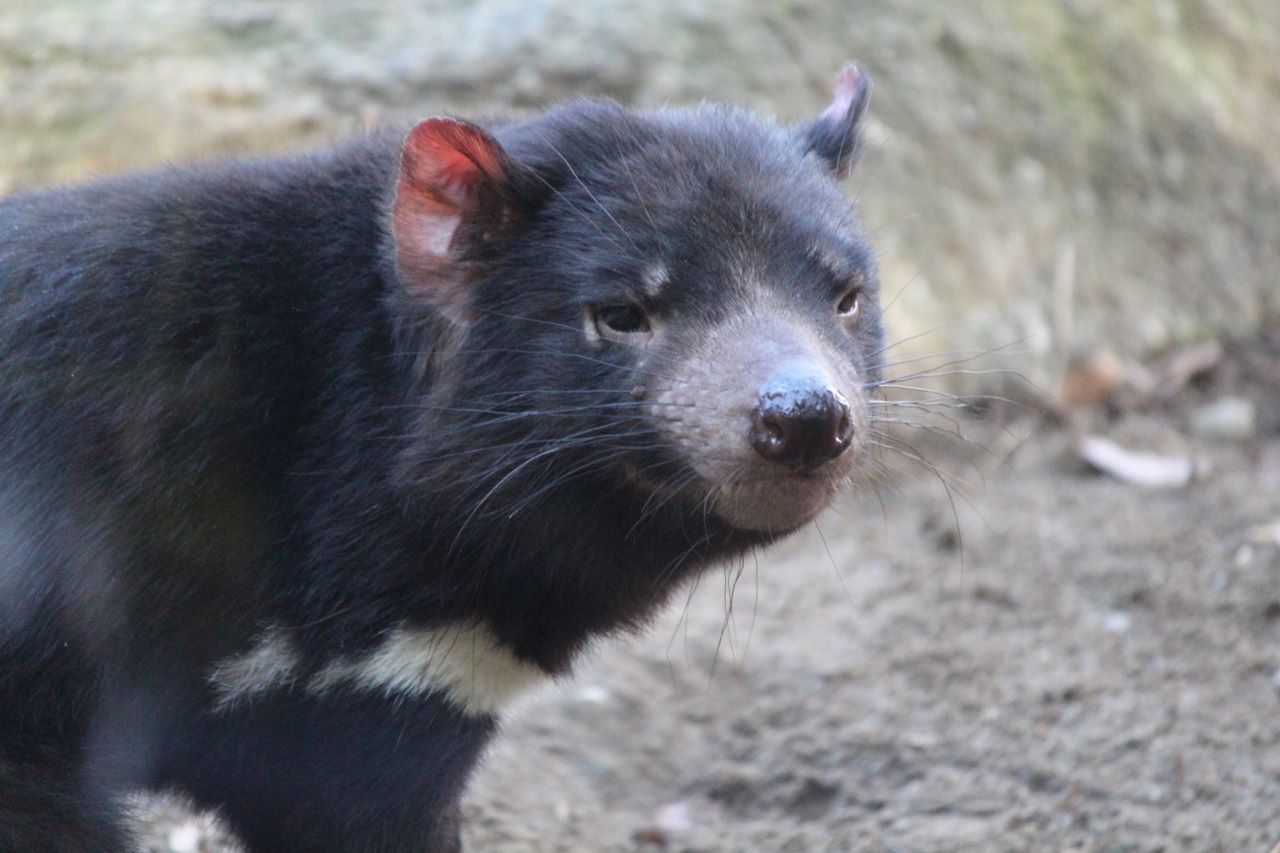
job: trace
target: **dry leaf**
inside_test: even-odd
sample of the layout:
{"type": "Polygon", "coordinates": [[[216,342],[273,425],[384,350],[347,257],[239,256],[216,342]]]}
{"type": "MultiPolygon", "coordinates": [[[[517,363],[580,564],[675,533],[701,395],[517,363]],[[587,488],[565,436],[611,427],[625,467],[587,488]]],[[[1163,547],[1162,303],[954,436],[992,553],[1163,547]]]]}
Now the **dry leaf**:
{"type": "Polygon", "coordinates": [[[1085,436],[1078,445],[1078,456],[1091,466],[1124,482],[1150,488],[1175,488],[1187,485],[1196,473],[1194,461],[1187,456],[1174,456],[1128,450],[1108,439],[1098,436],[1085,436]]]}

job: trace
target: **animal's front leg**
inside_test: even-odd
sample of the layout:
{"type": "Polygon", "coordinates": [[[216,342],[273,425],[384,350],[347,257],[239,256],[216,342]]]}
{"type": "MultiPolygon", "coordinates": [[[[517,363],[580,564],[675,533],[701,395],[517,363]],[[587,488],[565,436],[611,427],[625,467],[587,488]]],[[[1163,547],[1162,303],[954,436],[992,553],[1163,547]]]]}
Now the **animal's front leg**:
{"type": "Polygon", "coordinates": [[[496,725],[492,717],[463,715],[451,702],[437,696],[416,697],[345,687],[322,693],[292,687],[257,695],[228,708],[200,713],[186,733],[172,738],[161,782],[185,790],[203,807],[217,809],[252,851],[430,851],[457,851],[460,847],[456,805],[467,776],[496,725]]]}

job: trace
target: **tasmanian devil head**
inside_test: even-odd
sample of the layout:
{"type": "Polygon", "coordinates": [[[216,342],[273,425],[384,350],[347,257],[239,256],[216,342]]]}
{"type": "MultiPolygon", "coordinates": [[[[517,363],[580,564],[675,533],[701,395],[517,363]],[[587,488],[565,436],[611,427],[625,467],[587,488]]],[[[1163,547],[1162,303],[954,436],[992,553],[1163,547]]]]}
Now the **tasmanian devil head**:
{"type": "Polygon", "coordinates": [[[572,104],[529,121],[489,129],[445,118],[426,119],[405,138],[392,215],[397,276],[417,302],[448,323],[452,348],[440,352],[425,393],[421,437],[434,450],[417,452],[438,466],[455,457],[453,487],[470,495],[469,509],[482,520],[495,510],[507,519],[541,504],[571,484],[632,495],[636,525],[652,514],[679,512],[701,516],[701,523],[766,537],[795,529],[815,516],[857,469],[867,441],[867,389],[876,377],[882,342],[876,274],[870,251],[839,183],[853,161],[869,89],[867,77],[853,65],[839,75],[830,107],[798,126],[780,126],[740,111],[707,106],[637,114],[599,101],[572,104]],[[459,435],[467,435],[468,453],[458,456],[459,435]]]}

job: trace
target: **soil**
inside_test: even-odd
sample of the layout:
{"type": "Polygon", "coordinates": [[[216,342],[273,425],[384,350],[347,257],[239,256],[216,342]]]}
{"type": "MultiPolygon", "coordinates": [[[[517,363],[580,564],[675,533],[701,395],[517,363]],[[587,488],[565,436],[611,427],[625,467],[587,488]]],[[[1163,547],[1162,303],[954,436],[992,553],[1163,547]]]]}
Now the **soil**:
{"type": "MultiPolygon", "coordinates": [[[[466,845],[472,851],[1043,850],[1268,850],[1280,840],[1280,434],[1271,415],[1276,389],[1256,384],[1233,390],[1255,398],[1263,416],[1252,437],[1234,441],[1191,438],[1189,410],[1222,389],[1196,389],[1175,405],[1116,415],[1097,411],[1066,426],[1031,416],[997,431],[991,424],[964,424],[987,450],[967,459],[932,446],[923,451],[956,477],[951,499],[927,471],[868,488],[780,547],[705,579],[640,638],[610,643],[588,656],[573,679],[529,699],[508,724],[474,783],[467,805],[466,845]],[[1091,472],[1075,459],[1074,441],[1080,430],[1099,431],[1129,447],[1185,452],[1197,458],[1197,479],[1185,488],[1150,491],[1091,472]]],[[[155,849],[170,849],[177,817],[166,811],[155,824],[155,849]]]]}

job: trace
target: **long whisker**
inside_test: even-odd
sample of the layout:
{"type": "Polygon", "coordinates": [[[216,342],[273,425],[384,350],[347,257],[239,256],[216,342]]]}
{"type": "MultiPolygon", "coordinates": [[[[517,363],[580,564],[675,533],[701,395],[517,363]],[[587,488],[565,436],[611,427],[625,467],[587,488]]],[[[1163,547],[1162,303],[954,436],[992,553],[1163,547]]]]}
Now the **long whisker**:
{"type": "Polygon", "coordinates": [[[666,247],[662,237],[662,231],[658,227],[650,212],[638,183],[623,150],[621,136],[615,133],[614,139],[618,154],[618,162],[626,171],[637,201],[654,234],[658,241],[662,254],[666,255],[666,247]]]}
{"type": "Polygon", "coordinates": [[[881,307],[880,311],[881,315],[885,315],[895,305],[898,300],[906,291],[919,277],[921,273],[917,272],[912,274],[909,278],[899,289],[889,301],[881,307]]]}
{"type": "MultiPolygon", "coordinates": [[[[576,214],[607,240],[625,253],[625,247],[599,227],[593,218],[580,208],[562,191],[535,171],[531,171],[532,176],[542,183],[564,202],[576,214]]],[[[563,158],[558,151],[556,153],[563,158]]]]}
{"type": "Polygon", "coordinates": [[[901,425],[924,431],[947,440],[957,440],[982,452],[994,458],[998,458],[994,452],[985,445],[964,435],[960,431],[959,423],[953,420],[951,422],[955,427],[950,429],[928,424],[902,419],[875,418],[876,422],[901,425]]]}
{"type": "Polygon", "coordinates": [[[961,498],[973,509],[977,511],[963,490],[957,490],[949,480],[953,480],[969,488],[973,488],[954,475],[939,468],[918,452],[910,444],[879,432],[879,437],[888,439],[909,449],[904,451],[902,447],[875,442],[881,448],[895,452],[921,465],[932,474],[942,486],[952,516],[953,528],[955,532],[960,563],[961,577],[963,581],[966,565],[966,559],[962,526],[960,522],[958,509],[955,498],[958,491],[961,498]]]}
{"type": "Polygon", "coordinates": [[[981,349],[931,353],[909,357],[890,362],[883,362],[872,369],[883,369],[913,362],[936,358],[947,358],[955,356],[952,360],[927,367],[926,370],[939,370],[956,365],[965,364],[987,356],[996,354],[1007,355],[1017,354],[1024,351],[1010,349],[1025,342],[1029,337],[1024,338],[997,346],[981,349]]]}
{"type": "Polygon", "coordinates": [[[876,385],[877,389],[885,388],[903,390],[935,395],[937,399],[944,399],[961,403],[966,403],[977,400],[993,401],[1003,403],[1015,408],[1020,408],[1022,404],[1009,398],[998,395],[981,394],[960,396],[934,388],[904,384],[896,382],[887,382],[876,385]]]}
{"type": "Polygon", "coordinates": [[[674,377],[635,365],[620,364],[574,352],[549,352],[545,350],[529,350],[509,348],[483,348],[481,349],[461,351],[457,354],[501,354],[551,356],[558,358],[573,358],[621,370],[634,371],[650,376],[654,376],[669,381],[677,381],[674,377]]]}
{"type": "Polygon", "coordinates": [[[905,357],[891,361],[886,361],[867,367],[868,370],[881,370],[936,358],[963,357],[970,357],[977,358],[998,352],[1009,355],[1023,355],[1029,353],[1029,350],[1008,350],[1001,348],[988,348],[982,349],[957,350],[925,353],[905,357]]]}
{"type": "Polygon", "coordinates": [[[490,308],[475,306],[476,311],[503,319],[548,326],[553,328],[562,329],[579,334],[583,331],[580,326],[533,317],[509,314],[490,308]]]}
{"type": "Polygon", "coordinates": [[[490,498],[508,482],[531,464],[553,453],[564,451],[565,447],[557,445],[534,454],[516,466],[499,480],[477,501],[460,526],[454,540],[447,554],[451,557],[471,521],[490,498]]]}
{"type": "Polygon", "coordinates": [[[958,369],[942,370],[945,365],[927,368],[918,371],[893,378],[882,383],[871,383],[872,387],[899,384],[904,381],[913,381],[930,378],[943,378],[953,376],[990,376],[995,375],[1015,377],[1035,387],[1025,375],[1015,369],[1009,368],[958,369]]]}
{"type": "Polygon", "coordinates": [[[588,196],[618,229],[621,234],[630,242],[633,248],[640,254],[641,249],[632,239],[627,231],[613,215],[599,200],[587,185],[579,176],[570,162],[545,136],[541,136],[542,140],[550,149],[564,164],[571,175],[584,190],[588,196]]]}
{"type": "Polygon", "coordinates": [[[867,354],[868,359],[869,358],[881,355],[891,349],[902,345],[934,333],[958,326],[963,325],[969,321],[961,319],[937,326],[931,328],[915,334],[886,343],[877,349],[867,354]]]}
{"type": "Polygon", "coordinates": [[[812,521],[814,528],[817,532],[832,569],[838,580],[850,605],[856,606],[853,598],[849,590],[846,582],[838,567],[825,535],[820,526],[816,517],[812,521]]]}

